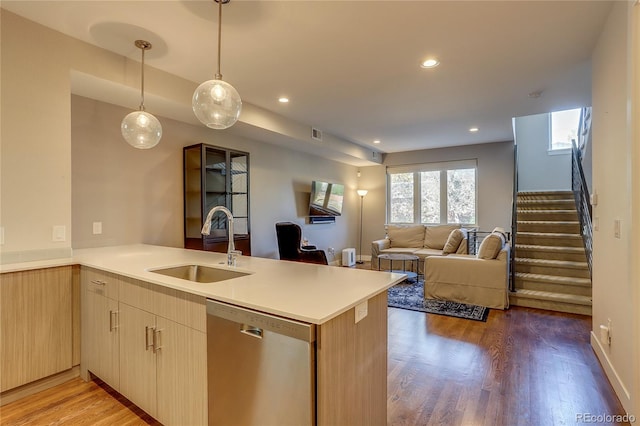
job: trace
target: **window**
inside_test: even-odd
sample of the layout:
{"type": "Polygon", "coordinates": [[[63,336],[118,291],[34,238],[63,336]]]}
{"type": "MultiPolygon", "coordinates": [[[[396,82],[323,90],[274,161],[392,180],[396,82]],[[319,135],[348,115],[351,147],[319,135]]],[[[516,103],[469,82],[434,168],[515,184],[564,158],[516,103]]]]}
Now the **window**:
{"type": "Polygon", "coordinates": [[[387,168],[388,186],[387,206],[388,210],[387,216],[389,223],[402,224],[440,224],[455,223],[473,225],[477,224],[476,211],[476,186],[477,164],[475,160],[437,163],[399,167],[391,167],[387,168]]]}
{"type": "Polygon", "coordinates": [[[578,131],[581,109],[577,109],[559,111],[550,113],[550,143],[549,150],[554,151],[571,149],[572,145],[572,140],[577,140],[578,131]]]}

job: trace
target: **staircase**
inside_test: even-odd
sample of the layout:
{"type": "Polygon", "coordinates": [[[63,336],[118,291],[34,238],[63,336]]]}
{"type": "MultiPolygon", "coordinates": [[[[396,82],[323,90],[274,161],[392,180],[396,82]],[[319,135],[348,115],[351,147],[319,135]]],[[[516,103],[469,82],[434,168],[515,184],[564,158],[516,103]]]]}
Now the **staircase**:
{"type": "Polygon", "coordinates": [[[519,192],[517,196],[517,232],[515,240],[515,262],[514,291],[510,296],[510,303],[514,305],[581,314],[591,315],[591,279],[586,257],[573,192],[519,192]]]}

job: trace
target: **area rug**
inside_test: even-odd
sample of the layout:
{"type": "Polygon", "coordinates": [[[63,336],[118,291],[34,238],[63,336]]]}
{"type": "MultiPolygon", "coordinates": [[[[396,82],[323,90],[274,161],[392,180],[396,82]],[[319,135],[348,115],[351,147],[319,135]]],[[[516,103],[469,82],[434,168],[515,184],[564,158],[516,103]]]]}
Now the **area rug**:
{"type": "Polygon", "coordinates": [[[424,284],[422,280],[415,280],[415,282],[405,281],[388,289],[388,306],[393,307],[435,314],[467,319],[486,322],[490,309],[482,306],[473,305],[441,300],[424,300],[424,284]]]}

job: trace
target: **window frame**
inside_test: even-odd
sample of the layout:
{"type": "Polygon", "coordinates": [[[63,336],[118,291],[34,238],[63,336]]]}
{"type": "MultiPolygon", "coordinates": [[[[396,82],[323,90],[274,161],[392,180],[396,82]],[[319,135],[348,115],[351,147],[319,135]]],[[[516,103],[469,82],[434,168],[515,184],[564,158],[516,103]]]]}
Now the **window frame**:
{"type": "Polygon", "coordinates": [[[426,226],[453,224],[448,222],[448,196],[447,192],[448,186],[448,178],[447,173],[449,170],[474,169],[474,195],[475,201],[474,205],[475,209],[474,214],[476,223],[460,223],[461,226],[476,227],[478,220],[478,170],[477,159],[471,159],[469,160],[464,160],[441,162],[408,165],[402,166],[388,166],[386,169],[386,223],[396,225],[428,225],[426,226]],[[391,174],[413,173],[413,222],[391,222],[391,174]],[[420,173],[431,171],[436,171],[440,172],[440,223],[423,223],[421,211],[422,205],[422,185],[420,173]]]}

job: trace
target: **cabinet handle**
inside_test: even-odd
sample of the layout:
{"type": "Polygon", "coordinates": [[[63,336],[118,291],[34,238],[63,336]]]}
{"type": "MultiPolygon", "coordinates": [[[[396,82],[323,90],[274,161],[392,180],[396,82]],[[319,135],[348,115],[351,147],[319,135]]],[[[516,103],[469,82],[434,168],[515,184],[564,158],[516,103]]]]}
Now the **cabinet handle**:
{"type": "MultiPolygon", "coordinates": [[[[150,339],[149,338],[149,331],[153,331],[152,332],[156,329],[153,327],[145,326],[145,350],[147,350],[151,347],[153,347],[154,343],[149,343],[150,339]]],[[[155,340],[155,336],[154,338],[153,336],[151,340],[155,340]]],[[[155,353],[155,349],[154,347],[154,351],[155,353]]]]}
{"type": "Polygon", "coordinates": [[[255,338],[262,339],[263,335],[263,330],[257,327],[251,326],[246,324],[242,324],[240,330],[240,332],[244,334],[255,338]]]}
{"type": "Polygon", "coordinates": [[[162,348],[162,347],[159,342],[160,342],[160,334],[162,330],[159,330],[153,329],[153,352],[155,353],[162,348]]]}
{"type": "Polygon", "coordinates": [[[111,311],[110,309],[109,314],[109,330],[110,332],[118,328],[117,321],[116,323],[115,319],[118,314],[118,311],[111,311]]]}
{"type": "Polygon", "coordinates": [[[91,280],[91,283],[98,285],[105,286],[107,283],[104,281],[99,280],[95,279],[97,280],[91,280]]]}

